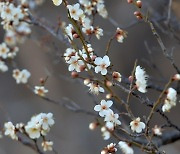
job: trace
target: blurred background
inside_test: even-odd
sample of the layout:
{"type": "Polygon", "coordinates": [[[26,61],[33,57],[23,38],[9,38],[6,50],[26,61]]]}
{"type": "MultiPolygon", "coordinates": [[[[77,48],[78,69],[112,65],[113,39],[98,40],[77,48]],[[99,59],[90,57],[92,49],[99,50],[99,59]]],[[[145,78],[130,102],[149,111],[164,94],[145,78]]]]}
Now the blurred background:
{"type": "MultiPolygon", "coordinates": [[[[13,123],[21,122],[25,123],[29,121],[32,115],[42,112],[53,112],[56,123],[51,130],[47,138],[54,142],[54,148],[61,154],[99,154],[102,148],[111,142],[116,141],[112,139],[105,142],[101,136],[100,128],[94,131],[90,131],[88,127],[90,122],[94,121],[94,117],[81,113],[74,113],[66,109],[59,105],[53,104],[42,99],[36,96],[24,85],[17,85],[15,81],[12,77],[12,68],[6,73],[0,75],[0,117],[1,125],[10,118],[13,123]]],[[[39,84],[39,79],[43,77],[49,76],[46,87],[49,90],[48,97],[61,102],[63,97],[67,97],[75,102],[86,110],[93,111],[94,104],[94,100],[88,93],[88,87],[83,86],[78,80],[74,80],[70,78],[70,72],[67,71],[67,66],[61,56],[65,52],[66,46],[48,33],[48,32],[38,27],[32,26],[32,33],[30,37],[24,44],[20,46],[20,51],[15,60],[20,70],[25,68],[31,72],[30,85],[34,86],[39,84]]],[[[106,0],[105,3],[110,16],[118,23],[120,28],[124,28],[128,32],[128,36],[122,44],[113,41],[110,51],[110,57],[111,61],[114,65],[114,69],[120,72],[127,77],[131,74],[135,60],[138,59],[138,64],[145,68],[146,72],[160,85],[176,72],[174,69],[163,55],[158,43],[152,34],[151,30],[147,24],[143,23],[131,24],[137,21],[133,14],[135,8],[127,3],[126,0],[106,0]],[[148,54],[146,46],[147,44],[152,54],[148,54]],[[151,65],[153,62],[158,67],[154,69],[151,65]]],[[[158,23],[157,30],[161,36],[164,43],[168,50],[174,49],[174,58],[180,69],[180,41],[174,38],[173,34],[165,27],[164,20],[160,20],[167,16],[169,0],[151,0],[143,1],[143,12],[149,11],[150,18],[158,23]]],[[[59,17],[68,23],[66,13],[63,6],[55,7],[51,0],[47,0],[33,12],[35,15],[46,19],[51,25],[56,25],[59,17]]],[[[98,55],[103,56],[105,52],[106,45],[109,39],[115,31],[116,27],[112,23],[97,16],[94,23],[104,29],[104,37],[99,41],[93,37],[92,46],[98,55]]],[[[0,141],[0,154],[35,154],[35,152],[19,143],[14,141],[7,137],[3,137],[0,141]]],[[[172,7],[172,12],[170,21],[174,30],[176,35],[180,37],[179,33],[180,31],[180,0],[173,0],[172,7]]],[[[149,108],[132,99],[131,102],[134,114],[141,117],[149,112],[149,108]]],[[[178,102],[177,105],[171,112],[167,114],[172,121],[180,126],[179,112],[180,106],[178,102]]],[[[180,154],[180,141],[172,144],[162,147],[167,153],[180,154]]],[[[157,99],[159,93],[150,89],[146,95],[153,101],[157,99]]],[[[153,124],[162,124],[164,121],[157,115],[153,120],[153,124]]],[[[119,89],[115,90],[120,96],[125,98],[127,96],[119,89]]],[[[2,43],[3,37],[4,32],[1,27],[0,38],[2,43]]],[[[77,1],[69,0],[70,4],[76,3],[77,1]]],[[[143,153],[137,150],[135,153],[143,153]]],[[[101,101],[98,97],[96,101],[101,101]]],[[[117,153],[121,153],[119,149],[117,153]]]]}

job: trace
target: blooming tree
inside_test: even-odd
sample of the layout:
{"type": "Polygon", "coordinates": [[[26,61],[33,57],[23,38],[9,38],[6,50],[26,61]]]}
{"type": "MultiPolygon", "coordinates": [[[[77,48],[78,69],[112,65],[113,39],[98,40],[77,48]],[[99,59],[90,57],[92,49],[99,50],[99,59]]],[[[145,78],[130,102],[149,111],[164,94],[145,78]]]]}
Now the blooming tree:
{"type": "MultiPolygon", "coordinates": [[[[125,76],[123,72],[116,71],[111,58],[110,48],[113,41],[117,41],[120,45],[125,42],[128,35],[127,31],[116,24],[114,20],[108,16],[108,11],[104,0],[77,0],[72,3],[67,0],[51,0],[53,7],[64,7],[66,11],[66,15],[68,19],[68,23],[59,20],[58,27],[58,31],[52,27],[43,23],[43,21],[39,19],[34,15],[35,9],[45,1],[41,0],[0,0],[0,10],[1,24],[5,32],[4,40],[0,45],[0,72],[7,72],[9,67],[13,67],[12,76],[17,84],[23,84],[37,96],[51,103],[59,104],[55,100],[48,97],[49,90],[45,87],[48,77],[40,80],[40,85],[31,85],[28,81],[32,74],[25,68],[21,69],[15,65],[15,58],[19,51],[19,45],[24,43],[32,33],[32,26],[38,26],[44,29],[60,41],[67,47],[62,56],[67,65],[67,69],[71,74],[71,78],[80,80],[81,86],[85,86],[92,97],[97,99],[93,108],[89,111],[82,109],[77,103],[69,101],[69,104],[62,104],[62,106],[71,111],[84,113],[94,117],[94,121],[89,124],[89,129],[94,130],[100,128],[104,141],[108,139],[109,143],[106,147],[101,147],[102,151],[97,151],[97,153],[106,154],[113,154],[118,153],[131,154],[136,153],[135,148],[139,148],[142,151],[148,153],[165,153],[159,147],[166,144],[171,143],[180,139],[180,129],[177,124],[172,123],[166,113],[171,112],[178,102],[179,89],[173,85],[180,82],[180,70],[176,64],[171,53],[168,52],[159,34],[156,29],[157,21],[152,21],[148,13],[144,13],[142,0],[127,0],[127,4],[133,6],[135,10],[134,15],[136,19],[134,24],[141,22],[146,23],[150,28],[165,57],[169,60],[176,73],[170,75],[169,81],[164,82],[163,85],[158,85],[152,82],[152,78],[146,69],[140,66],[138,58],[134,63],[134,68],[131,68],[130,76],[125,76]],[[108,41],[105,52],[100,53],[93,48],[92,39],[98,41],[106,35],[106,31],[100,25],[96,26],[95,17],[100,16],[105,20],[109,20],[112,25],[116,26],[116,30],[108,41]],[[132,98],[137,99],[140,104],[144,104],[151,109],[145,116],[135,114],[131,105],[133,103],[132,98]],[[153,125],[151,122],[156,113],[165,120],[165,124],[161,124],[153,125]],[[160,92],[156,100],[152,100],[146,96],[149,89],[160,92]],[[117,94],[115,90],[119,88],[126,97],[117,94]],[[113,143],[109,140],[114,137],[113,143]]],[[[29,147],[39,154],[43,154],[47,151],[51,151],[55,153],[59,153],[59,151],[53,147],[54,142],[48,139],[47,136],[55,122],[52,111],[49,113],[40,113],[32,116],[30,120],[26,123],[19,123],[15,124],[11,121],[7,121],[1,129],[2,135],[10,137],[13,140],[20,142],[24,145],[29,147]],[[37,142],[41,142],[40,146],[37,142]]],[[[171,5],[172,0],[169,0],[169,7],[168,16],[166,22],[170,28],[171,5]]],[[[180,40],[178,36],[174,34],[175,39],[180,40]]],[[[57,116],[55,121],[59,121],[57,116]]]]}

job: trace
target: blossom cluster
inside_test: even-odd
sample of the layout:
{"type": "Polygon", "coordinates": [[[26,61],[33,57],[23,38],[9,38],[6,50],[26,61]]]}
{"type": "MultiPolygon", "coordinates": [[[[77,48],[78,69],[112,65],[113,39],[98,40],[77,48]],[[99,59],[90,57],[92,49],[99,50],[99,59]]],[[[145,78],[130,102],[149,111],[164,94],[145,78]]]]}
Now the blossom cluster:
{"type": "Polygon", "coordinates": [[[121,125],[121,122],[118,120],[119,116],[119,115],[113,112],[110,108],[113,104],[114,103],[110,100],[107,101],[103,100],[102,100],[100,104],[101,105],[96,105],[94,108],[95,111],[99,112],[99,115],[102,117],[104,117],[104,121],[106,122],[106,127],[110,130],[114,130],[114,127],[118,125],[121,125]]]}
{"type": "MultiPolygon", "coordinates": [[[[4,125],[4,135],[11,137],[14,140],[19,140],[18,133],[20,133],[26,135],[26,134],[28,135],[30,139],[37,139],[43,136],[45,137],[50,130],[50,129],[54,124],[55,123],[54,121],[53,114],[51,113],[40,113],[40,114],[33,116],[29,122],[26,125],[22,123],[18,123],[15,125],[14,126],[12,122],[6,122],[4,125]]],[[[52,141],[48,141],[44,140],[46,138],[43,138],[42,146],[44,151],[51,151],[52,149],[53,142],[52,141]]]]}
{"type": "Polygon", "coordinates": [[[34,92],[35,94],[40,96],[43,97],[44,97],[47,92],[48,94],[48,90],[44,88],[46,87],[43,86],[35,86],[34,88],[34,92]]]}
{"type": "Polygon", "coordinates": [[[16,81],[17,84],[21,84],[19,83],[26,84],[27,83],[29,78],[31,75],[31,74],[28,70],[24,69],[21,71],[18,69],[14,69],[13,72],[13,77],[16,81]]]}
{"type": "Polygon", "coordinates": [[[171,88],[169,88],[167,94],[167,96],[164,102],[164,105],[162,107],[162,111],[165,112],[170,111],[170,109],[174,106],[176,106],[177,96],[177,91],[175,89],[171,88]]]}
{"type": "MultiPolygon", "coordinates": [[[[28,17],[28,9],[21,4],[16,4],[8,2],[0,2],[0,16],[2,20],[1,24],[2,24],[5,31],[4,42],[3,41],[0,45],[0,70],[1,72],[5,72],[8,71],[8,65],[7,65],[9,58],[10,60],[14,58],[16,58],[15,57],[19,51],[19,49],[17,45],[20,43],[24,43],[24,42],[26,38],[31,32],[31,30],[29,24],[25,21],[28,17]]],[[[24,70],[21,72],[17,69],[16,68],[13,72],[13,76],[18,84],[21,83],[27,83],[27,79],[30,77],[30,73],[26,70],[24,70]]],[[[26,1],[21,1],[22,3],[26,1]]]]}
{"type": "Polygon", "coordinates": [[[30,138],[34,139],[39,138],[42,134],[42,136],[46,136],[47,134],[50,130],[50,129],[54,124],[55,123],[53,118],[53,114],[52,113],[44,114],[46,113],[41,113],[37,115],[31,118],[31,119],[27,124],[25,127],[25,131],[26,131],[30,138]]]}

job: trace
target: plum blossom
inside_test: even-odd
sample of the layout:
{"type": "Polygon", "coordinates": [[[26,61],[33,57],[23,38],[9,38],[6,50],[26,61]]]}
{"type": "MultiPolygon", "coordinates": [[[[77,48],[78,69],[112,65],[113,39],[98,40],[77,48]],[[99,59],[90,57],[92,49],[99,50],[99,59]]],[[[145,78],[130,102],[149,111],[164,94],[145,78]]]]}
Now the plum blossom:
{"type": "Polygon", "coordinates": [[[42,145],[43,149],[43,151],[46,151],[44,152],[48,151],[52,151],[53,147],[52,149],[53,143],[52,141],[43,141],[41,145],[42,145]]]}
{"type": "Polygon", "coordinates": [[[75,20],[79,20],[81,16],[82,18],[83,14],[83,11],[80,7],[80,5],[81,4],[77,3],[73,5],[67,5],[67,7],[69,11],[71,17],[75,20]]]}
{"type": "Polygon", "coordinates": [[[85,13],[88,15],[92,15],[92,11],[94,10],[94,7],[93,7],[91,2],[87,2],[89,3],[84,4],[85,9],[85,13]]]}
{"type": "Polygon", "coordinates": [[[102,135],[104,140],[108,140],[111,136],[111,134],[104,125],[101,129],[102,135]]]}
{"type": "Polygon", "coordinates": [[[46,90],[44,86],[35,86],[34,93],[42,97],[44,97],[47,92],[48,94],[48,92],[47,88],[46,90]]]}
{"type": "Polygon", "coordinates": [[[89,91],[94,94],[98,95],[100,93],[98,92],[104,93],[104,89],[102,87],[101,88],[99,84],[95,83],[90,83],[86,85],[90,88],[89,91]]]}
{"type": "Polygon", "coordinates": [[[28,134],[30,138],[35,139],[39,138],[41,135],[46,136],[47,134],[50,130],[50,129],[54,124],[55,123],[53,118],[53,114],[51,113],[45,114],[47,113],[41,113],[37,115],[32,117],[30,121],[29,121],[25,127],[25,130],[27,134],[28,134]]]}
{"type": "Polygon", "coordinates": [[[103,36],[103,29],[102,29],[98,27],[96,27],[95,29],[94,27],[94,32],[96,37],[98,38],[96,39],[100,39],[101,36],[103,36]]]}
{"type": "Polygon", "coordinates": [[[66,62],[70,60],[71,56],[75,56],[76,52],[75,49],[69,48],[67,48],[65,53],[64,54],[64,58],[66,62]]]}
{"type": "Polygon", "coordinates": [[[131,129],[132,131],[137,133],[141,133],[144,128],[145,130],[145,124],[142,122],[141,122],[139,117],[134,120],[130,122],[131,129]]]}
{"type": "Polygon", "coordinates": [[[36,139],[40,137],[41,133],[40,134],[41,129],[40,124],[32,123],[34,122],[30,122],[25,126],[25,130],[27,134],[28,134],[31,139],[36,139]]]}
{"type": "Polygon", "coordinates": [[[162,134],[162,130],[160,126],[159,128],[156,124],[154,128],[152,128],[153,133],[158,136],[161,136],[162,134]]]}
{"type": "Polygon", "coordinates": [[[108,56],[106,54],[103,58],[99,57],[96,58],[94,62],[97,66],[95,68],[95,72],[97,73],[101,72],[102,75],[106,75],[107,73],[107,69],[110,65],[110,61],[108,56]]]}
{"type": "Polygon", "coordinates": [[[102,3],[98,3],[97,6],[97,10],[98,14],[104,18],[107,18],[108,17],[108,13],[106,9],[104,4],[102,3]]]}
{"type": "Polygon", "coordinates": [[[5,72],[8,71],[8,67],[5,63],[4,61],[0,60],[0,70],[1,72],[5,72]]]}
{"type": "Polygon", "coordinates": [[[123,41],[127,36],[127,32],[126,32],[118,27],[116,31],[116,38],[119,43],[123,43],[123,41]]]}
{"type": "Polygon", "coordinates": [[[121,123],[119,119],[118,121],[119,115],[115,113],[111,110],[110,111],[106,113],[104,120],[106,122],[106,126],[108,129],[113,130],[115,126],[120,125],[121,125],[121,123]]]}
{"type": "Polygon", "coordinates": [[[119,82],[121,82],[122,78],[121,74],[119,72],[115,72],[115,70],[112,74],[112,77],[119,82]]]}
{"type": "Polygon", "coordinates": [[[112,154],[116,153],[117,150],[116,145],[115,143],[109,143],[111,144],[107,145],[108,146],[104,148],[101,152],[101,154],[112,154]]]}
{"type": "Polygon", "coordinates": [[[7,46],[6,43],[2,43],[1,45],[0,43],[0,57],[3,57],[1,58],[6,59],[8,56],[8,54],[10,50],[7,46]]]}
{"type": "Polygon", "coordinates": [[[83,66],[84,64],[85,63],[81,60],[80,60],[78,56],[72,56],[70,60],[67,62],[69,65],[68,70],[70,71],[74,71],[74,70],[78,72],[81,72],[80,66],[83,66]]]}
{"type": "Polygon", "coordinates": [[[20,21],[25,17],[26,13],[26,11],[22,9],[20,5],[16,6],[12,3],[1,3],[1,11],[0,15],[3,20],[1,23],[3,26],[3,28],[7,30],[12,29],[13,26],[13,28],[18,25],[19,25],[20,21]]]}
{"type": "Polygon", "coordinates": [[[113,104],[113,102],[111,100],[105,101],[106,100],[101,100],[100,105],[96,105],[94,108],[95,111],[99,112],[99,114],[102,118],[103,117],[108,114],[106,113],[112,110],[110,108],[113,104]]]}
{"type": "Polygon", "coordinates": [[[79,3],[82,5],[88,5],[89,1],[90,0],[79,0],[79,3]]]}
{"type": "Polygon", "coordinates": [[[134,152],[132,148],[128,145],[129,144],[123,141],[120,141],[118,144],[119,148],[122,150],[123,154],[134,154],[134,152]]]}
{"type": "Polygon", "coordinates": [[[74,29],[72,25],[73,24],[69,24],[66,28],[65,26],[65,32],[68,37],[69,42],[70,41],[74,39],[73,38],[74,29]]]}
{"type": "Polygon", "coordinates": [[[176,106],[177,96],[177,91],[175,89],[171,88],[169,88],[168,91],[167,96],[165,100],[164,105],[162,107],[162,111],[165,112],[170,111],[170,109],[174,106],[176,106]]]}
{"type": "Polygon", "coordinates": [[[31,75],[29,71],[25,69],[24,68],[21,72],[19,69],[14,69],[13,72],[13,76],[16,81],[17,84],[23,83],[23,84],[27,83],[29,78],[31,75]]]}
{"type": "Polygon", "coordinates": [[[138,90],[139,91],[143,93],[147,92],[146,88],[147,86],[147,77],[149,76],[145,74],[147,73],[143,70],[145,69],[143,69],[139,66],[137,66],[135,72],[136,81],[136,85],[138,90]]]}
{"type": "Polygon", "coordinates": [[[53,118],[53,114],[52,113],[44,114],[46,113],[42,113],[38,115],[41,117],[42,121],[41,126],[42,124],[42,129],[46,130],[50,129],[50,126],[51,128],[54,124],[55,123],[53,118]]]}
{"type": "Polygon", "coordinates": [[[13,122],[6,122],[4,125],[4,131],[5,129],[4,135],[11,137],[13,140],[17,140],[18,138],[16,134],[15,127],[12,123],[13,122]]]}

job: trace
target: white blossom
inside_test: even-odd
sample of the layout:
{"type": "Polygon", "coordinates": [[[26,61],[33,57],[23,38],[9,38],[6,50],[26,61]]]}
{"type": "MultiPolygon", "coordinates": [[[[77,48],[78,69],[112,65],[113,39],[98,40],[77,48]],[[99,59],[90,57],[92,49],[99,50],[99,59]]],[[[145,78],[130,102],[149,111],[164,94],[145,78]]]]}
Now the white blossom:
{"type": "Polygon", "coordinates": [[[115,113],[111,110],[110,111],[106,113],[104,120],[106,122],[106,126],[108,129],[113,130],[116,125],[121,125],[120,119],[119,121],[118,118],[119,120],[119,115],[115,113]]]}
{"type": "Polygon", "coordinates": [[[144,128],[145,130],[145,124],[142,122],[141,122],[139,117],[134,120],[130,122],[131,129],[132,131],[137,133],[141,133],[144,128]]]}
{"type": "Polygon", "coordinates": [[[108,56],[106,54],[103,58],[99,57],[96,58],[94,62],[97,66],[95,67],[95,71],[96,73],[101,72],[102,75],[106,75],[107,73],[107,67],[111,66],[110,65],[110,61],[108,56]]]}
{"type": "Polygon", "coordinates": [[[74,29],[72,25],[73,24],[69,24],[65,29],[65,32],[68,37],[69,42],[70,41],[73,40],[73,35],[74,29]]]}
{"type": "Polygon", "coordinates": [[[4,25],[4,29],[8,30],[12,28],[13,26],[17,26],[24,17],[25,15],[25,11],[23,12],[21,7],[19,4],[17,7],[12,3],[3,3],[1,9],[1,14],[0,12],[1,18],[4,20],[0,23],[4,25]]]}
{"type": "Polygon", "coordinates": [[[67,5],[67,7],[70,13],[71,18],[73,18],[75,20],[79,20],[80,18],[81,16],[82,18],[83,12],[83,11],[80,7],[79,3],[77,3],[73,5],[67,5]]]}
{"type": "Polygon", "coordinates": [[[25,127],[25,130],[27,134],[28,134],[31,139],[36,139],[40,137],[41,133],[40,134],[41,129],[40,124],[37,124],[33,122],[29,122],[25,127]]]}
{"type": "Polygon", "coordinates": [[[136,81],[136,85],[138,90],[143,93],[147,92],[146,88],[147,86],[147,77],[149,76],[147,76],[145,71],[139,66],[137,66],[135,72],[136,81]]]}
{"type": "Polygon", "coordinates": [[[47,88],[46,90],[44,86],[35,86],[34,91],[34,93],[40,96],[44,97],[47,92],[48,94],[48,92],[47,88]]]}
{"type": "Polygon", "coordinates": [[[21,83],[25,84],[26,83],[27,83],[29,78],[31,75],[31,74],[28,70],[24,69],[21,71],[21,83]]]}
{"type": "Polygon", "coordinates": [[[121,82],[122,78],[121,74],[118,72],[113,72],[112,74],[113,78],[119,82],[121,82]]]}
{"type": "Polygon", "coordinates": [[[152,128],[154,134],[158,136],[161,136],[162,134],[162,129],[156,125],[154,126],[156,127],[152,128]]]}
{"type": "Polygon", "coordinates": [[[30,138],[35,139],[39,138],[41,135],[45,136],[50,130],[50,129],[54,124],[55,123],[53,119],[53,114],[51,113],[45,114],[47,113],[41,113],[37,115],[32,117],[30,121],[29,121],[25,127],[25,130],[27,134],[28,134],[30,138]]]}
{"type": "Polygon", "coordinates": [[[165,100],[163,107],[162,105],[162,110],[163,112],[167,112],[171,110],[170,109],[174,106],[176,106],[177,96],[177,91],[175,89],[171,88],[169,88],[168,91],[167,96],[165,100]]]}
{"type": "Polygon", "coordinates": [[[102,135],[104,140],[108,140],[111,136],[110,132],[109,132],[105,126],[104,125],[101,129],[102,135]]]}
{"type": "Polygon", "coordinates": [[[84,6],[89,4],[89,0],[79,0],[79,2],[81,5],[85,5],[84,6]]]}
{"type": "Polygon", "coordinates": [[[21,34],[28,35],[32,32],[31,31],[29,24],[25,23],[26,22],[22,22],[17,26],[16,31],[21,34]]]}
{"type": "Polygon", "coordinates": [[[42,129],[47,130],[54,125],[55,121],[54,123],[53,114],[52,113],[44,114],[46,113],[42,113],[38,115],[41,117],[42,121],[42,127],[41,125],[42,129]]]}
{"type": "Polygon", "coordinates": [[[43,151],[46,151],[44,152],[48,151],[52,151],[53,147],[52,149],[53,143],[52,141],[43,141],[41,145],[42,145],[43,149],[43,151]]]}
{"type": "Polygon", "coordinates": [[[102,29],[98,27],[96,28],[94,28],[94,32],[96,37],[98,38],[96,39],[100,39],[101,36],[103,36],[103,29],[102,29]]]}
{"type": "Polygon", "coordinates": [[[89,15],[92,15],[92,11],[94,10],[94,7],[93,7],[91,2],[87,2],[89,3],[84,4],[85,9],[85,13],[89,15]]]}
{"type": "Polygon", "coordinates": [[[1,45],[0,43],[0,57],[3,57],[1,58],[6,59],[8,56],[8,54],[10,50],[7,46],[6,43],[2,43],[1,45]]]}
{"type": "Polygon", "coordinates": [[[11,123],[13,122],[6,122],[4,125],[4,131],[5,129],[4,135],[11,137],[13,140],[17,140],[17,136],[15,130],[15,126],[11,123]]]}
{"type": "Polygon", "coordinates": [[[0,60],[0,70],[1,72],[5,72],[8,71],[8,67],[5,63],[4,61],[0,60]]]}
{"type": "Polygon", "coordinates": [[[22,84],[26,84],[28,80],[31,75],[29,71],[25,69],[24,68],[21,72],[19,69],[14,69],[13,72],[13,76],[16,81],[17,84],[24,83],[22,84]]]}
{"type": "Polygon", "coordinates": [[[97,10],[100,16],[104,17],[102,18],[107,18],[108,17],[108,13],[106,9],[104,4],[102,3],[98,3],[97,6],[97,10]]]}
{"type": "Polygon", "coordinates": [[[116,38],[119,43],[123,43],[123,42],[125,38],[126,36],[127,38],[127,32],[126,32],[118,27],[116,31],[116,38]]]}
{"type": "Polygon", "coordinates": [[[89,89],[91,93],[98,95],[100,93],[98,92],[104,93],[104,89],[102,87],[101,88],[99,84],[93,83],[89,83],[87,86],[91,88],[89,89]]]}
{"type": "Polygon", "coordinates": [[[78,56],[72,56],[70,60],[67,62],[69,65],[68,70],[70,71],[74,71],[74,70],[78,72],[81,72],[80,66],[83,66],[84,64],[85,63],[81,60],[80,60],[78,56]]]}
{"type": "Polygon", "coordinates": [[[76,49],[68,48],[67,48],[65,53],[64,54],[64,58],[67,63],[71,58],[71,56],[75,56],[76,51],[74,50],[76,49]]]}
{"type": "Polygon", "coordinates": [[[118,144],[119,148],[122,150],[123,154],[134,154],[134,152],[132,148],[125,142],[124,141],[120,141],[118,144]]]}
{"type": "Polygon", "coordinates": [[[6,30],[5,38],[4,39],[7,45],[10,46],[15,46],[17,42],[16,39],[16,33],[12,30],[8,30],[7,32],[6,30]]]}
{"type": "Polygon", "coordinates": [[[111,100],[105,101],[106,100],[101,100],[100,105],[96,105],[94,108],[95,111],[99,112],[99,114],[102,118],[103,117],[108,114],[106,113],[112,110],[110,108],[113,104],[113,102],[111,100]]]}
{"type": "Polygon", "coordinates": [[[116,153],[117,150],[116,145],[115,143],[109,143],[111,144],[107,145],[108,146],[104,148],[101,152],[101,154],[112,154],[116,153]]]}

